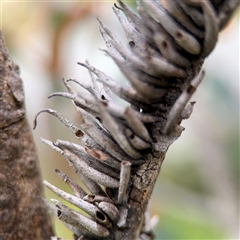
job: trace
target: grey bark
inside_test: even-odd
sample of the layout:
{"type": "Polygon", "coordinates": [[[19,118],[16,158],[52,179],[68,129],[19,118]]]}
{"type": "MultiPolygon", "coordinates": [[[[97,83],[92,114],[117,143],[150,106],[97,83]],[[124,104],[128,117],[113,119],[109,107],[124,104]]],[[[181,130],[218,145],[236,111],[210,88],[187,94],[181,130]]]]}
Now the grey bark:
{"type": "Polygon", "coordinates": [[[3,37],[1,30],[0,33],[0,240],[25,239],[34,239],[45,240],[50,239],[53,234],[50,216],[47,213],[46,207],[39,198],[42,194],[43,186],[37,155],[30,128],[26,118],[26,112],[24,102],[24,95],[22,81],[19,75],[19,68],[10,58],[3,37]]]}

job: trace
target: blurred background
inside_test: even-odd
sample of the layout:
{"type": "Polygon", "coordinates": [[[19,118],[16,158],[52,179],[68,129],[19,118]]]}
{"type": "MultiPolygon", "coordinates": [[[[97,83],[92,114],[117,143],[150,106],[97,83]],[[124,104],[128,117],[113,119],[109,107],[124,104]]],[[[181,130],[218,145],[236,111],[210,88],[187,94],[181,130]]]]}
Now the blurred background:
{"type": "MultiPolygon", "coordinates": [[[[155,228],[156,239],[239,239],[239,55],[239,10],[227,27],[221,34],[216,48],[206,60],[204,67],[207,76],[192,99],[197,102],[192,115],[190,119],[181,123],[186,129],[178,140],[171,146],[163,165],[151,201],[151,215],[160,218],[155,228]]],[[[25,90],[28,118],[31,126],[36,113],[43,108],[54,108],[78,126],[81,121],[69,100],[59,98],[47,99],[47,96],[56,91],[65,91],[61,79],[75,78],[84,81],[90,80],[87,70],[77,65],[78,61],[83,62],[87,60],[97,68],[119,81],[124,81],[123,75],[119,71],[111,59],[97,48],[105,47],[98,29],[97,15],[113,30],[125,44],[126,40],[123,32],[111,8],[114,2],[110,1],[41,1],[20,1],[16,2],[8,1],[1,1],[0,26],[4,34],[11,56],[20,67],[25,90]]],[[[79,181],[75,174],[62,157],[40,141],[40,136],[53,141],[60,139],[77,142],[73,135],[55,118],[47,114],[43,114],[39,116],[37,129],[33,133],[39,155],[43,178],[69,192],[68,188],[53,171],[57,168],[79,181]]],[[[72,239],[72,234],[58,220],[54,219],[56,235],[68,239],[72,239]]],[[[47,199],[58,197],[45,189],[47,199]]],[[[76,85],[72,85],[78,91],[82,90],[76,85]]],[[[134,9],[134,4],[129,3],[134,9]]]]}

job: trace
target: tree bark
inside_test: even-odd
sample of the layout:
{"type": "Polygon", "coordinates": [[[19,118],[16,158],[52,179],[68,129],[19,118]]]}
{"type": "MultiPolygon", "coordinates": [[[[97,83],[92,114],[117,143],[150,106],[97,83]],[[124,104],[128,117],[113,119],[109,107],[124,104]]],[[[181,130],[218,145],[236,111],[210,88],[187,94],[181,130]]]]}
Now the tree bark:
{"type": "Polygon", "coordinates": [[[50,239],[53,234],[50,215],[49,217],[46,207],[39,198],[42,194],[43,187],[42,184],[42,179],[39,167],[38,159],[30,128],[26,116],[26,112],[24,102],[24,95],[22,81],[19,75],[19,67],[10,59],[6,45],[3,38],[2,32],[0,30],[0,240],[30,239],[46,240],[50,239]]]}

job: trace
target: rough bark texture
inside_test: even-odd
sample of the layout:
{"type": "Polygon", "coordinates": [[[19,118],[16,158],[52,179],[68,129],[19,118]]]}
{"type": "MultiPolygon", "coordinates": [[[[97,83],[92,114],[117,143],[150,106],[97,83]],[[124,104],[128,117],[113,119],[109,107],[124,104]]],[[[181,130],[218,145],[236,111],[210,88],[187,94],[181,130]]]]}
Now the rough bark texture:
{"type": "Polygon", "coordinates": [[[22,81],[19,75],[19,69],[10,58],[3,38],[2,32],[0,30],[0,240],[27,239],[34,239],[45,240],[50,239],[53,234],[50,217],[47,213],[46,207],[38,197],[42,195],[42,180],[38,162],[38,159],[30,128],[26,116],[26,112],[24,102],[24,95],[22,81]]]}

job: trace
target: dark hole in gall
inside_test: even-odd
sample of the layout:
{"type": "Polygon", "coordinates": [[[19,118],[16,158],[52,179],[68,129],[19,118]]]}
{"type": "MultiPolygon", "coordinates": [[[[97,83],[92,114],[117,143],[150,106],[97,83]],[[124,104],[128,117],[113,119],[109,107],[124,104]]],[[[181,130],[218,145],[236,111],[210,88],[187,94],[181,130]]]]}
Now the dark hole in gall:
{"type": "Polygon", "coordinates": [[[62,210],[57,210],[57,216],[60,217],[62,212],[60,211],[62,210]]]}
{"type": "Polygon", "coordinates": [[[130,138],[133,139],[134,139],[134,134],[131,134],[130,138]]]}
{"type": "Polygon", "coordinates": [[[94,200],[95,196],[96,195],[90,194],[89,193],[88,198],[91,202],[92,201],[94,200]]]}
{"type": "Polygon", "coordinates": [[[176,37],[180,39],[181,37],[182,39],[182,34],[180,32],[176,32],[176,37]]]}
{"type": "Polygon", "coordinates": [[[100,117],[96,117],[97,121],[98,120],[101,124],[102,122],[100,117]]]}
{"type": "Polygon", "coordinates": [[[75,133],[76,136],[79,137],[83,137],[84,135],[84,134],[81,130],[77,130],[75,133]]]}
{"type": "Polygon", "coordinates": [[[101,95],[101,99],[103,100],[107,100],[104,95],[101,95]]]}
{"type": "Polygon", "coordinates": [[[163,47],[166,48],[168,47],[168,45],[166,41],[163,41],[162,44],[163,47]]]}
{"type": "Polygon", "coordinates": [[[105,221],[106,219],[104,215],[99,211],[97,211],[96,214],[97,219],[102,220],[100,221],[105,221]]]}
{"type": "Polygon", "coordinates": [[[134,41],[130,41],[129,44],[130,47],[133,48],[135,47],[135,42],[134,41]]]}

